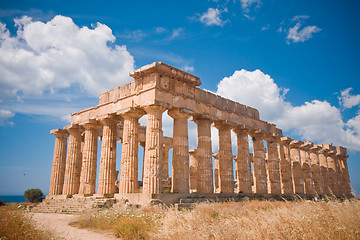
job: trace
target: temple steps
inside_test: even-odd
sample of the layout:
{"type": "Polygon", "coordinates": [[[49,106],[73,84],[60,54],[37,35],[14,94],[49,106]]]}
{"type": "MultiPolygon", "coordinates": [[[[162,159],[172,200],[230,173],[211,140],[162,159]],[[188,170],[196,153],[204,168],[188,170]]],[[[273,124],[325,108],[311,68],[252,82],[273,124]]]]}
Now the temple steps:
{"type": "Polygon", "coordinates": [[[117,201],[113,198],[104,198],[86,197],[81,198],[77,198],[57,199],[47,199],[42,202],[34,207],[28,209],[29,211],[43,213],[66,213],[70,214],[74,213],[78,213],[95,208],[101,208],[110,207],[117,201]]]}

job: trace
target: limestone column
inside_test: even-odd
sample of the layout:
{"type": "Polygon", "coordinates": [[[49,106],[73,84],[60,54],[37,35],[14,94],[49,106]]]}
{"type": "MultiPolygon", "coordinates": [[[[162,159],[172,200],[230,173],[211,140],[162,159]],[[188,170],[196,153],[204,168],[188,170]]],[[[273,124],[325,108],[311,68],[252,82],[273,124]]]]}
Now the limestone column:
{"type": "Polygon", "coordinates": [[[331,191],[328,184],[329,183],[328,178],[328,166],[327,162],[328,150],[323,148],[319,150],[319,156],[320,174],[321,176],[320,181],[320,185],[323,186],[323,194],[326,195],[331,195],[331,191]]]}
{"type": "Polygon", "coordinates": [[[162,183],[163,189],[167,188],[169,185],[169,167],[168,169],[169,161],[169,151],[171,147],[168,145],[163,144],[162,151],[162,183]]]}
{"type": "Polygon", "coordinates": [[[98,189],[97,194],[101,195],[108,194],[115,194],[116,168],[116,125],[118,120],[116,116],[111,115],[101,120],[103,127],[102,141],[101,152],[100,164],[99,175],[98,189]]]}
{"type": "Polygon", "coordinates": [[[348,167],[347,160],[348,156],[347,153],[347,149],[339,146],[337,146],[336,149],[339,160],[341,162],[342,170],[342,174],[341,179],[342,177],[342,183],[341,190],[342,194],[346,196],[347,197],[353,197],[352,192],[352,190],[350,182],[348,167]]]}
{"type": "Polygon", "coordinates": [[[293,180],[295,193],[298,194],[304,194],[304,188],[303,173],[301,165],[301,162],[300,147],[303,143],[302,141],[294,140],[290,143],[290,155],[292,166],[293,180]]]}
{"type": "Polygon", "coordinates": [[[270,192],[268,193],[275,194],[281,194],[281,185],[280,181],[279,160],[278,150],[277,143],[278,137],[272,136],[265,136],[265,140],[267,141],[268,154],[267,167],[270,185],[270,192]]]}
{"type": "Polygon", "coordinates": [[[51,134],[55,135],[56,139],[55,140],[54,152],[53,157],[53,162],[51,176],[49,195],[58,195],[62,194],[64,181],[65,167],[66,159],[67,143],[67,139],[69,135],[69,134],[66,130],[62,129],[55,129],[50,131],[51,134]]]}
{"type": "Polygon", "coordinates": [[[213,155],[214,161],[214,192],[216,193],[220,193],[220,188],[219,184],[220,180],[219,177],[220,179],[219,170],[219,155],[218,153],[214,153],[213,155]]]}
{"type": "Polygon", "coordinates": [[[189,157],[188,134],[188,119],[190,115],[178,109],[172,109],[168,111],[168,115],[174,119],[173,126],[173,145],[172,168],[172,185],[171,192],[180,193],[189,193],[189,157]]]}
{"type": "Polygon", "coordinates": [[[215,122],[214,125],[219,131],[219,149],[218,153],[219,165],[219,187],[220,193],[234,193],[234,176],[232,155],[231,134],[231,126],[230,126],[223,122],[215,122]]]}
{"type": "Polygon", "coordinates": [[[212,156],[211,133],[211,127],[212,121],[206,118],[198,118],[193,121],[197,124],[197,153],[198,167],[197,172],[198,170],[197,189],[197,193],[213,193],[213,175],[212,156]]]}
{"type": "Polygon", "coordinates": [[[252,180],[251,165],[251,161],[249,151],[248,132],[246,129],[242,128],[233,129],[237,136],[237,151],[236,164],[238,172],[237,176],[236,174],[238,185],[238,192],[242,192],[248,194],[252,193],[252,180]]]}
{"type": "Polygon", "coordinates": [[[289,144],[294,139],[287,137],[281,137],[279,141],[279,146],[278,150],[280,159],[280,169],[281,179],[282,193],[285,194],[294,194],[293,184],[292,171],[291,167],[290,150],[289,144]]]}
{"type": "Polygon", "coordinates": [[[328,185],[330,188],[333,195],[337,195],[338,194],[337,185],[337,180],[336,165],[335,161],[336,155],[336,151],[335,151],[331,148],[328,153],[327,159],[328,167],[328,185]]]}
{"type": "Polygon", "coordinates": [[[97,159],[98,132],[100,127],[95,120],[91,120],[86,123],[82,126],[85,128],[85,135],[83,151],[82,156],[82,167],[81,171],[80,180],[79,194],[94,194],[95,192],[96,177],[97,159]]]}
{"type": "Polygon", "coordinates": [[[334,157],[336,168],[337,190],[337,196],[344,196],[343,189],[343,177],[342,179],[343,173],[343,165],[340,157],[338,153],[337,152],[336,147],[334,150],[336,153],[335,157],[334,157]]]}
{"type": "Polygon", "coordinates": [[[124,120],[123,135],[123,140],[121,160],[121,172],[119,184],[119,193],[134,193],[139,192],[138,177],[138,149],[139,141],[138,137],[139,133],[139,126],[138,119],[146,113],[141,110],[137,109],[133,109],[121,115],[124,120]]]}
{"type": "Polygon", "coordinates": [[[81,142],[81,133],[83,132],[83,128],[77,125],[71,125],[66,127],[66,129],[69,133],[69,140],[67,153],[66,164],[65,175],[64,179],[63,192],[62,194],[66,195],[70,195],[77,194],[79,190],[80,180],[81,167],[82,163],[81,142]]]}
{"type": "Polygon", "coordinates": [[[310,155],[309,151],[310,149],[313,145],[313,143],[309,141],[308,141],[301,145],[300,148],[300,152],[302,164],[303,177],[304,181],[304,189],[306,194],[310,194],[311,195],[315,193],[314,190],[313,182],[312,178],[311,165],[310,155]]]}
{"type": "Polygon", "coordinates": [[[152,194],[158,194],[162,192],[162,181],[161,177],[162,173],[162,138],[163,134],[162,127],[162,115],[166,108],[159,106],[155,105],[151,105],[144,108],[147,113],[147,120],[146,137],[144,170],[143,187],[143,193],[152,194]]]}
{"type": "Polygon", "coordinates": [[[319,146],[314,146],[309,149],[309,155],[311,163],[311,169],[313,184],[314,189],[314,193],[319,195],[323,195],[323,186],[321,185],[322,183],[320,180],[321,176],[319,162],[318,152],[320,148],[319,146]]]}
{"type": "Polygon", "coordinates": [[[253,142],[253,157],[254,179],[255,193],[260,194],[266,194],[267,192],[267,170],[266,172],[265,150],[263,142],[263,135],[259,130],[249,132],[250,136],[251,135],[253,142]]]}
{"type": "Polygon", "coordinates": [[[196,153],[197,153],[196,149],[191,149],[190,151],[189,149],[190,161],[190,174],[189,187],[192,192],[198,191],[197,190],[197,175],[198,163],[196,153]]]}

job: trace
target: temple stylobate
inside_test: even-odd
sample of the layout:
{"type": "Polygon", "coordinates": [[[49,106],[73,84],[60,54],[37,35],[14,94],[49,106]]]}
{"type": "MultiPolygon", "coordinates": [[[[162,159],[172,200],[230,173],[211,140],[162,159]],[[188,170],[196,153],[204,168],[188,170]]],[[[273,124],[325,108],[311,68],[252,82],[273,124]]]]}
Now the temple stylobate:
{"type": "Polygon", "coordinates": [[[100,94],[98,105],[78,112],[71,115],[71,124],[61,129],[55,129],[50,132],[56,136],[49,194],[46,199],[52,199],[73,197],[102,196],[128,199],[135,202],[143,202],[153,199],[159,199],[167,203],[175,202],[181,197],[197,194],[209,196],[221,194],[291,195],[295,194],[316,196],[317,195],[351,196],[351,188],[347,163],[348,154],[345,148],[328,144],[315,145],[311,142],[298,141],[282,135],[282,131],[273,124],[260,120],[258,110],[224,98],[213,93],[200,89],[201,82],[198,77],[160,62],[155,62],[130,73],[133,81],[100,94]],[[197,129],[197,149],[189,149],[188,121],[196,122],[197,129]],[[164,111],[173,119],[173,134],[170,138],[163,135],[162,120],[164,111]],[[211,127],[216,127],[219,134],[219,149],[212,149],[211,136],[211,127]],[[139,119],[144,115],[148,116],[146,126],[140,126],[139,119]],[[117,141],[122,142],[121,157],[116,154],[117,141]],[[138,159],[139,145],[144,149],[143,159],[138,159]],[[237,135],[237,144],[231,142],[231,131],[237,135]],[[116,161],[122,162],[120,172],[116,170],[116,161]],[[172,148],[172,160],[169,166],[169,152],[172,148]],[[252,153],[250,153],[249,138],[252,143],[252,153]],[[233,153],[233,145],[237,146],[237,152],[233,153]],[[98,153],[101,164],[97,165],[98,153]],[[97,147],[100,139],[101,149],[97,147]],[[169,177],[169,167],[171,168],[171,177],[169,177]]]}

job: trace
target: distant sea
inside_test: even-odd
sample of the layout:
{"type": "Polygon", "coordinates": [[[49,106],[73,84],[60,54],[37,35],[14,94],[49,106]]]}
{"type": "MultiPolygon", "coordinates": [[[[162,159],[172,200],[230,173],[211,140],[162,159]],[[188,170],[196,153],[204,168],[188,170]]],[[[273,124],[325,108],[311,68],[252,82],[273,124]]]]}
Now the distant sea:
{"type": "Polygon", "coordinates": [[[0,195],[0,199],[3,200],[8,203],[19,202],[26,202],[26,201],[23,195],[0,195]]]}

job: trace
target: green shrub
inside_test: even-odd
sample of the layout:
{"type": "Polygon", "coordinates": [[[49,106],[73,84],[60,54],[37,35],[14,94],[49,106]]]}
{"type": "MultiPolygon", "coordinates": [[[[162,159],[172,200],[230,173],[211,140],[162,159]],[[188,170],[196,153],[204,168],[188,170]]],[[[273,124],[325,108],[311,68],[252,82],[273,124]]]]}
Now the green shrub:
{"type": "Polygon", "coordinates": [[[24,192],[24,198],[29,202],[41,202],[41,200],[42,200],[44,196],[43,192],[39,189],[29,189],[24,192]]]}

